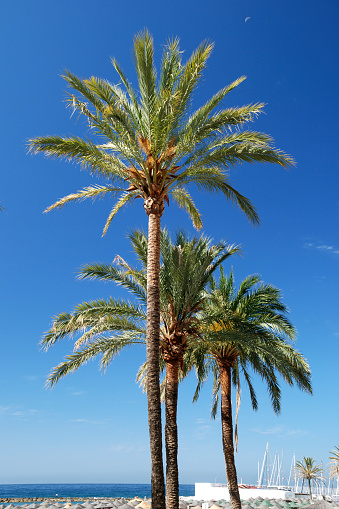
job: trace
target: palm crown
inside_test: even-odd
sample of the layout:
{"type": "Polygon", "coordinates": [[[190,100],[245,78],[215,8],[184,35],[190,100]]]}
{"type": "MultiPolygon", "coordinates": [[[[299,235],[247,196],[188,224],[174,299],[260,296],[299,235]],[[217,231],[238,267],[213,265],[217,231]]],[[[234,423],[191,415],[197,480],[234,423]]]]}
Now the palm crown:
{"type": "Polygon", "coordinates": [[[312,481],[316,486],[320,483],[324,482],[323,474],[323,470],[321,465],[316,465],[314,458],[310,457],[304,457],[302,461],[297,461],[295,467],[295,473],[298,478],[307,480],[309,488],[309,494],[312,501],[312,494],[311,485],[312,481]]]}
{"type": "MultiPolygon", "coordinates": [[[[86,302],[78,305],[72,313],[61,313],[53,319],[53,326],[43,337],[42,346],[47,349],[65,337],[75,337],[74,352],[53,370],[47,384],[52,386],[62,377],[75,370],[92,358],[101,355],[101,367],[105,369],[121,349],[132,344],[145,344],[147,264],[147,236],[142,232],[137,230],[129,234],[132,244],[142,268],[135,268],[117,255],[115,264],[91,264],[81,268],[80,277],[111,281],[121,285],[134,295],[139,302],[134,304],[127,300],[120,300],[112,298],[86,302]]],[[[221,242],[212,246],[210,240],[205,236],[189,239],[184,232],[179,232],[173,244],[167,231],[163,230],[161,236],[161,250],[162,262],[160,270],[161,320],[161,351],[164,358],[177,356],[181,365],[188,338],[194,338],[200,333],[196,316],[206,295],[205,288],[210,278],[218,266],[231,255],[239,251],[238,247],[221,242]]]]}
{"type": "Polygon", "coordinates": [[[250,376],[249,367],[258,374],[267,384],[274,411],[280,412],[280,388],[277,373],[279,373],[290,386],[296,383],[299,388],[311,393],[310,372],[307,362],[286,340],[295,338],[295,329],[286,316],[286,306],[282,303],[280,290],[271,285],[263,283],[258,275],[247,276],[242,282],[238,290],[236,290],[233,272],[225,276],[221,268],[221,276],[218,282],[212,280],[210,299],[205,302],[202,323],[203,334],[199,343],[192,352],[192,359],[198,371],[198,383],[195,399],[197,398],[202,384],[210,372],[214,375],[214,401],[212,409],[212,416],[216,415],[220,386],[220,364],[227,363],[232,369],[233,383],[240,387],[240,376],[242,372],[249,391],[253,408],[258,409],[258,403],[250,376]],[[199,362],[204,359],[204,363],[199,362]]]}
{"type": "Polygon", "coordinates": [[[99,143],[73,136],[66,137],[54,136],[40,137],[30,140],[31,151],[76,161],[91,172],[107,180],[107,185],[93,185],[62,198],[49,207],[47,211],[70,202],[109,194],[117,200],[109,215],[104,229],[105,233],[114,216],[123,205],[138,197],[143,199],[146,212],[162,213],[165,201],[169,204],[169,196],[190,215],[196,227],[201,227],[201,217],[187,189],[191,182],[201,190],[221,192],[243,210],[251,222],[258,223],[258,216],[250,201],[232,187],[227,179],[227,169],[240,162],[262,162],[275,163],[285,166],[293,164],[292,158],[272,146],[272,140],[268,135],[250,130],[238,130],[245,124],[253,120],[262,110],[264,105],[259,103],[238,107],[216,110],[229,92],[240,84],[246,77],[241,77],[215,94],[209,101],[189,116],[188,111],[195,90],[201,78],[213,45],[205,41],[200,45],[187,62],[183,65],[178,39],[170,41],[164,49],[160,75],[158,81],[154,60],[153,39],[146,30],[134,38],[134,61],[138,79],[139,91],[134,90],[116,60],[112,58],[112,63],[124,88],[99,78],[81,79],[67,71],[63,77],[76,93],[69,93],[68,104],[86,118],[92,133],[102,138],[99,143]]]}

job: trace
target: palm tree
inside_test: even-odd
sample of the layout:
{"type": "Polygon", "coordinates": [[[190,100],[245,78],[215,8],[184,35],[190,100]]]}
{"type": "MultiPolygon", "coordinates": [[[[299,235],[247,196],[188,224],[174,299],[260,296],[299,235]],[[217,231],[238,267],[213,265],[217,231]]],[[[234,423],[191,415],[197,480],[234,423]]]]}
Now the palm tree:
{"type": "MultiPolygon", "coordinates": [[[[219,265],[239,248],[227,247],[222,243],[212,246],[206,237],[189,240],[185,234],[181,232],[176,237],[175,244],[171,244],[170,240],[166,233],[162,236],[161,251],[162,264],[160,272],[161,331],[160,348],[166,371],[165,380],[165,414],[166,418],[165,431],[166,459],[166,471],[167,509],[175,509],[179,505],[178,454],[177,412],[178,400],[178,386],[179,378],[183,375],[185,351],[190,344],[195,342],[197,337],[200,333],[197,315],[206,296],[205,288],[211,276],[219,265]]],[[[145,248],[146,237],[144,240],[142,258],[148,254],[145,248]]]]}
{"type": "Polygon", "coordinates": [[[339,477],[339,446],[336,446],[334,450],[330,452],[331,456],[329,456],[330,462],[328,466],[329,470],[329,475],[331,479],[336,479],[338,483],[339,477]]]}
{"type": "Polygon", "coordinates": [[[68,71],[63,76],[75,93],[69,93],[69,105],[87,119],[92,134],[98,134],[98,142],[77,137],[44,136],[29,140],[31,151],[78,162],[86,169],[107,181],[104,185],[92,185],[58,200],[45,211],[62,207],[69,202],[109,195],[113,198],[118,198],[107,219],[104,234],[119,209],[136,198],[142,198],[145,211],[148,216],[147,318],[147,390],[152,472],[152,509],[162,509],[165,503],[165,493],[162,460],[161,412],[159,382],[159,337],[160,315],[159,275],[160,265],[160,223],[164,208],[170,197],[182,208],[186,210],[197,228],[202,226],[201,217],[187,189],[188,184],[195,184],[199,190],[222,193],[243,210],[250,221],[255,224],[260,220],[250,201],[231,186],[227,177],[227,170],[238,163],[275,163],[285,167],[294,163],[292,158],[272,146],[272,139],[263,133],[237,129],[253,119],[263,110],[263,103],[251,104],[240,107],[216,110],[227,94],[246,78],[241,77],[215,94],[208,102],[189,115],[193,94],[201,78],[213,45],[204,41],[183,64],[178,39],[171,40],[165,47],[158,82],[154,59],[153,39],[147,30],[134,37],[134,61],[138,79],[138,92],[133,88],[115,59],[112,63],[124,88],[98,78],[81,79],[68,71]]]}
{"type": "MultiPolygon", "coordinates": [[[[186,349],[200,334],[196,317],[206,296],[205,287],[216,268],[231,255],[240,250],[236,247],[227,246],[222,242],[213,246],[206,237],[189,239],[182,231],[178,233],[173,244],[166,230],[161,233],[160,308],[161,319],[160,338],[161,366],[166,369],[165,382],[165,408],[166,422],[165,426],[167,509],[175,509],[179,504],[177,415],[178,385],[179,379],[183,374],[183,361],[186,349]]],[[[47,349],[62,338],[81,333],[75,344],[75,352],[53,370],[48,380],[49,385],[53,386],[60,378],[77,369],[90,359],[102,354],[101,367],[105,369],[116,353],[126,346],[144,342],[145,330],[142,323],[146,320],[147,256],[147,237],[143,232],[135,231],[130,236],[135,251],[142,266],[138,271],[117,256],[118,266],[95,264],[84,267],[81,272],[81,278],[92,278],[117,282],[133,293],[140,303],[140,307],[127,302],[110,299],[81,304],[70,314],[64,313],[55,318],[52,329],[45,334],[42,344],[47,349]]],[[[142,368],[140,378],[145,374],[145,367],[142,368]]]]}
{"type": "Polygon", "coordinates": [[[311,457],[304,457],[302,461],[297,461],[295,467],[295,471],[298,478],[307,480],[308,482],[310,498],[312,500],[311,482],[313,481],[316,485],[324,481],[322,474],[323,470],[321,465],[316,465],[315,460],[311,457]]]}
{"type": "MultiPolygon", "coordinates": [[[[294,337],[295,329],[285,316],[286,308],[281,301],[281,294],[279,290],[270,285],[262,283],[257,275],[247,276],[236,292],[233,272],[228,276],[221,271],[220,282],[212,281],[210,298],[205,302],[203,315],[201,319],[201,336],[196,346],[189,352],[190,358],[188,362],[196,367],[199,382],[193,400],[197,399],[202,385],[210,373],[214,376],[212,417],[216,416],[219,394],[221,395],[221,417],[223,450],[225,459],[228,488],[233,509],[241,509],[234,455],[231,384],[237,387],[236,417],[240,402],[240,380],[241,374],[249,390],[253,409],[258,409],[258,402],[252,382],[250,370],[259,375],[267,386],[275,413],[280,412],[280,388],[278,374],[290,385],[296,384],[302,390],[311,393],[309,366],[305,360],[286,340],[294,337]]],[[[235,433],[235,440],[237,445],[237,423],[235,433]]]]}

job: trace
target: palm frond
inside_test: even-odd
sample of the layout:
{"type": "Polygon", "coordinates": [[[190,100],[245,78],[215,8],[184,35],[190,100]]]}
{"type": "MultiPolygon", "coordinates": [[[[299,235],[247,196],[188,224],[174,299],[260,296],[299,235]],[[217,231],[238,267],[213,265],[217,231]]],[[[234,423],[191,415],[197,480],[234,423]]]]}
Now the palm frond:
{"type": "Polygon", "coordinates": [[[106,233],[108,228],[117,212],[126,204],[132,201],[137,197],[140,196],[140,191],[141,190],[137,189],[136,190],[128,191],[124,192],[115,205],[111,211],[108,217],[105,225],[103,231],[103,237],[106,233]]]}
{"type": "Polygon", "coordinates": [[[194,203],[189,193],[184,188],[177,187],[169,192],[173,199],[177,204],[181,208],[185,209],[188,214],[192,220],[193,224],[196,229],[200,229],[202,227],[202,223],[201,216],[194,203]]]}
{"type": "Polygon", "coordinates": [[[83,167],[91,172],[112,180],[116,179],[121,183],[126,177],[126,166],[120,158],[112,155],[101,149],[90,140],[86,140],[73,136],[68,137],[52,136],[46,136],[29,140],[30,152],[35,153],[44,152],[47,156],[62,158],[71,161],[79,162],[83,167]]]}
{"type": "MultiPolygon", "coordinates": [[[[147,261],[148,241],[147,236],[144,231],[138,230],[134,230],[129,234],[129,238],[139,261],[141,261],[143,268],[147,270],[147,261]]],[[[163,238],[164,230],[162,230],[161,234],[161,238],[163,238]]]]}
{"type": "Polygon", "coordinates": [[[90,89],[86,84],[84,80],[81,79],[69,71],[65,69],[65,74],[62,76],[71,88],[72,88],[78,92],[93,105],[95,109],[102,112],[104,109],[104,104],[102,100],[94,93],[90,89]]]}
{"type": "Polygon", "coordinates": [[[202,77],[202,73],[213,48],[213,44],[207,41],[203,41],[193,53],[187,62],[183,67],[180,77],[176,85],[175,90],[177,93],[178,99],[174,109],[174,117],[175,119],[173,123],[172,130],[176,130],[185,114],[191,98],[192,94],[197,86],[202,77]]]}
{"type": "Polygon", "coordinates": [[[101,366],[104,369],[110,361],[114,358],[116,354],[120,352],[126,345],[143,343],[138,336],[134,337],[130,335],[122,335],[119,337],[103,338],[99,339],[83,348],[83,349],[65,357],[65,361],[61,363],[52,370],[46,382],[46,387],[53,387],[60,379],[77,370],[82,366],[99,355],[103,355],[104,361],[101,366]]]}
{"type": "Polygon", "coordinates": [[[79,274],[80,279],[90,278],[91,279],[97,279],[105,281],[113,281],[121,285],[134,294],[143,302],[146,302],[146,290],[144,284],[145,281],[142,276],[138,271],[133,272],[122,270],[109,264],[97,264],[89,264],[81,268],[79,274]]]}
{"type": "MultiPolygon", "coordinates": [[[[117,72],[128,93],[131,102],[127,107],[124,101],[124,106],[126,110],[130,113],[132,119],[135,127],[138,127],[138,131],[140,131],[140,124],[139,124],[141,116],[141,110],[137,99],[137,95],[118,63],[115,58],[110,58],[113,66],[117,72]]],[[[121,101],[121,93],[120,89],[115,89],[115,93],[121,101]]]]}
{"type": "Polygon", "coordinates": [[[156,102],[157,98],[156,89],[156,72],[153,59],[154,55],[153,39],[149,32],[146,29],[143,33],[137,34],[134,38],[134,49],[133,53],[136,71],[138,77],[139,89],[141,97],[142,111],[142,122],[144,130],[142,134],[150,140],[153,139],[153,122],[156,102]]]}
{"type": "Polygon", "coordinates": [[[105,195],[109,193],[114,196],[123,190],[120,188],[116,188],[109,186],[105,186],[95,185],[93,186],[87,187],[81,190],[76,193],[73,193],[62,198],[53,204],[46,208],[44,212],[48,212],[56,208],[61,208],[66,205],[70,202],[74,201],[75,202],[84,200],[90,198],[94,199],[99,197],[101,198],[105,195]]]}

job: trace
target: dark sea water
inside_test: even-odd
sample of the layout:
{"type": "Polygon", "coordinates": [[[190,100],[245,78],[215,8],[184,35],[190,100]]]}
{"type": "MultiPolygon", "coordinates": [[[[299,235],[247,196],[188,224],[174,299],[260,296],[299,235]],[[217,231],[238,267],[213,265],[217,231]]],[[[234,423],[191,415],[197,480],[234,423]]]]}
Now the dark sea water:
{"type": "MultiPolygon", "coordinates": [[[[136,496],[143,497],[151,497],[151,486],[148,484],[6,484],[0,486],[0,498],[8,498],[55,497],[56,493],[60,497],[110,497],[119,498],[121,497],[132,498],[136,496]]],[[[179,488],[179,492],[181,496],[193,496],[195,491],[195,486],[191,485],[181,484],[179,488]]]]}

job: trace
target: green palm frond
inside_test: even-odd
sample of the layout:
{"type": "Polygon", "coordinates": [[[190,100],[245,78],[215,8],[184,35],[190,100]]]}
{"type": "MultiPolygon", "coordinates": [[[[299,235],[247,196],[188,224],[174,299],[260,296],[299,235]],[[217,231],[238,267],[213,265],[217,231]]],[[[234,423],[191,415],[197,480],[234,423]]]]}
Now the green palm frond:
{"type": "Polygon", "coordinates": [[[211,414],[211,418],[214,419],[216,418],[219,402],[221,384],[220,383],[220,378],[218,370],[214,369],[213,385],[212,398],[211,414]]]}
{"type": "Polygon", "coordinates": [[[181,122],[186,112],[189,105],[189,102],[194,91],[202,77],[202,73],[206,65],[207,60],[212,52],[213,46],[214,45],[204,40],[183,67],[180,77],[177,82],[175,89],[177,100],[175,105],[173,105],[175,120],[172,127],[173,131],[177,129],[181,122]]]}
{"type": "MultiPolygon", "coordinates": [[[[197,130],[201,131],[207,128],[207,130],[212,128],[213,131],[219,129],[220,125],[216,124],[215,128],[212,127],[213,122],[211,117],[209,116],[212,111],[216,108],[229,92],[235,88],[247,78],[244,76],[242,76],[236,80],[216,93],[211,99],[207,101],[205,105],[199,108],[189,119],[186,126],[186,130],[193,133],[197,130]]],[[[200,142],[201,137],[198,134],[197,138],[200,142]]]]}
{"type": "MultiPolygon", "coordinates": [[[[132,244],[134,250],[137,256],[137,258],[141,263],[144,269],[148,268],[147,267],[147,258],[148,244],[147,237],[142,230],[134,230],[129,234],[129,238],[132,244]]],[[[162,230],[161,238],[162,240],[167,233],[166,230],[162,230]]]]}
{"type": "Polygon", "coordinates": [[[178,187],[174,188],[176,189],[171,190],[170,194],[179,207],[185,209],[189,216],[192,220],[193,224],[196,229],[200,229],[202,227],[202,223],[201,216],[192,199],[189,193],[185,189],[178,187]]]}
{"type": "Polygon", "coordinates": [[[108,228],[111,223],[113,218],[120,209],[126,204],[133,201],[135,197],[140,197],[140,192],[137,188],[137,190],[125,192],[123,193],[111,211],[108,217],[105,225],[103,231],[103,236],[106,233],[108,228]]]}
{"type": "Polygon", "coordinates": [[[65,74],[62,76],[71,88],[77,91],[95,107],[98,111],[102,112],[105,106],[102,100],[94,93],[90,89],[85,82],[75,75],[69,71],[65,69],[65,74]]]}
{"type": "MultiPolygon", "coordinates": [[[[140,366],[140,367],[137,373],[136,381],[141,389],[142,389],[143,393],[147,393],[147,361],[140,366]]],[[[161,403],[165,403],[165,378],[164,373],[166,369],[166,366],[161,356],[159,362],[160,373],[162,376],[160,380],[160,391],[161,403]]]]}
{"type": "Polygon", "coordinates": [[[77,370],[82,366],[99,355],[102,355],[101,369],[105,369],[115,356],[118,353],[125,347],[131,344],[144,344],[144,340],[137,335],[125,334],[127,335],[97,338],[96,341],[88,345],[81,350],[65,357],[65,361],[61,363],[52,370],[47,380],[46,385],[48,387],[53,387],[60,379],[77,370]]]}
{"type": "MultiPolygon", "coordinates": [[[[259,224],[259,218],[257,213],[251,202],[232,187],[229,183],[223,172],[219,170],[217,166],[211,167],[201,167],[198,165],[188,167],[178,178],[178,183],[185,185],[191,183],[197,186],[200,191],[204,191],[221,193],[230,201],[240,208],[245,214],[252,224],[256,225],[259,224]]],[[[176,187],[171,193],[172,194],[180,188],[176,187]]]]}
{"type": "Polygon", "coordinates": [[[61,208],[71,202],[82,201],[89,198],[95,199],[99,197],[100,198],[109,193],[115,197],[121,190],[121,188],[116,188],[109,186],[103,186],[95,185],[93,186],[87,187],[81,190],[76,193],[73,193],[62,198],[50,206],[44,211],[45,213],[56,208],[61,208]]]}
{"type": "Polygon", "coordinates": [[[46,350],[57,342],[66,337],[78,336],[76,343],[76,347],[104,331],[124,331],[143,332],[144,328],[138,324],[144,323],[146,317],[144,308],[126,301],[110,298],[107,300],[98,300],[79,304],[72,313],[61,313],[53,319],[53,324],[50,330],[45,333],[41,341],[41,346],[46,350]]]}
{"type": "Polygon", "coordinates": [[[168,92],[171,94],[176,83],[181,73],[181,54],[179,46],[179,38],[174,38],[167,43],[164,49],[162,59],[161,72],[159,86],[160,93],[164,93],[168,92]]]}
{"type": "Polygon", "coordinates": [[[138,78],[139,89],[141,98],[142,112],[142,126],[144,130],[142,134],[150,140],[154,138],[154,127],[153,122],[157,98],[156,89],[156,70],[154,64],[154,56],[153,39],[149,32],[146,29],[144,32],[139,34],[134,37],[134,48],[133,53],[136,70],[138,78]]]}
{"type": "Polygon", "coordinates": [[[253,410],[256,411],[258,410],[258,402],[255,390],[253,386],[251,377],[244,365],[243,367],[242,365],[242,372],[246,382],[247,387],[249,391],[252,407],[253,410]]]}
{"type": "MultiPolygon", "coordinates": [[[[205,149],[207,141],[219,139],[225,133],[229,134],[233,127],[239,128],[244,124],[253,121],[262,111],[264,107],[264,103],[258,103],[241,107],[229,108],[209,116],[205,114],[210,112],[210,106],[213,106],[215,98],[222,98],[222,93],[226,90],[230,91],[228,86],[227,88],[221,91],[209,102],[195,113],[189,120],[182,135],[182,141],[180,147],[182,146],[182,154],[188,156],[190,161],[191,151],[196,159],[197,155],[202,155],[205,149]]],[[[266,141],[272,141],[270,137],[266,141]]]]}
{"type": "Polygon", "coordinates": [[[126,166],[121,159],[101,149],[90,140],[86,140],[73,136],[63,138],[58,136],[40,137],[30,140],[30,152],[35,153],[42,152],[49,156],[63,158],[69,161],[75,160],[80,163],[83,168],[89,170],[92,174],[97,174],[106,178],[115,179],[122,183],[126,176],[126,166]]]}
{"type": "Polygon", "coordinates": [[[133,274],[128,270],[122,270],[109,264],[89,264],[83,267],[82,267],[79,273],[79,278],[82,279],[88,278],[93,279],[97,279],[105,281],[113,281],[123,286],[137,296],[141,301],[146,302],[146,289],[140,282],[145,282],[144,276],[137,271],[133,274]]]}
{"type": "Polygon", "coordinates": [[[126,111],[128,111],[131,115],[131,119],[135,126],[139,126],[139,123],[141,115],[141,110],[137,100],[137,95],[118,63],[115,58],[111,58],[112,65],[118,74],[122,82],[126,89],[131,103],[127,103],[127,100],[123,101],[121,100],[125,97],[123,92],[120,87],[114,85],[114,92],[119,99],[123,102],[126,111]]]}

